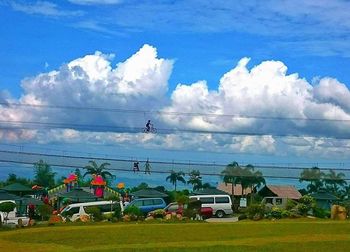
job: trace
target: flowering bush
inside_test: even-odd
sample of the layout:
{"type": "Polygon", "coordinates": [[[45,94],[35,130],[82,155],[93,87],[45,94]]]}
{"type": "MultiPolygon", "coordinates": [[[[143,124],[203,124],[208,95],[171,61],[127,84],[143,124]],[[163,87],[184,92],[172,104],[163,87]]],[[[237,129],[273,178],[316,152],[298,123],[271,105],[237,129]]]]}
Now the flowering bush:
{"type": "Polygon", "coordinates": [[[53,225],[59,223],[63,222],[62,221],[62,218],[60,216],[56,215],[52,215],[49,217],[48,224],[49,225],[53,225]]]}

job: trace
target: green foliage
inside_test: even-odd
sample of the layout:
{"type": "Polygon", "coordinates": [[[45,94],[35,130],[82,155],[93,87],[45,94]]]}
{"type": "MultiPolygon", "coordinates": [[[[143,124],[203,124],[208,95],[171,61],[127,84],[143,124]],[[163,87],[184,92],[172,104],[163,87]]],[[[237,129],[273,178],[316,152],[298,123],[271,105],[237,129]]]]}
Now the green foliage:
{"type": "Polygon", "coordinates": [[[136,217],[136,219],[139,217],[143,216],[143,214],[141,210],[136,206],[129,206],[131,207],[127,207],[124,211],[124,215],[129,215],[133,217],[136,217]]]}
{"type": "Polygon", "coordinates": [[[200,211],[202,203],[201,202],[201,201],[193,199],[190,199],[188,203],[188,206],[185,210],[184,208],[184,213],[183,213],[185,217],[191,218],[195,218],[197,216],[195,215],[200,215],[200,211]]]}
{"type": "Polygon", "coordinates": [[[94,206],[90,206],[85,209],[86,213],[92,216],[94,221],[101,221],[103,218],[101,211],[98,207],[94,206]]]}
{"type": "Polygon", "coordinates": [[[40,217],[41,215],[42,220],[48,220],[50,217],[53,211],[53,209],[50,205],[44,204],[45,205],[41,205],[37,207],[37,210],[39,214],[40,217]]]}
{"type": "Polygon", "coordinates": [[[272,207],[271,212],[270,211],[269,216],[276,219],[280,219],[282,218],[282,214],[283,210],[281,208],[277,207],[272,207]]]}
{"type": "Polygon", "coordinates": [[[246,214],[242,214],[238,216],[238,220],[242,220],[247,219],[247,215],[246,214]]]}
{"type": "Polygon", "coordinates": [[[294,208],[295,208],[295,207],[297,204],[298,203],[293,200],[289,199],[287,199],[286,207],[285,208],[286,210],[290,210],[294,208]]]}
{"type": "Polygon", "coordinates": [[[178,193],[177,192],[175,196],[175,200],[178,204],[182,205],[188,203],[189,199],[189,197],[183,193],[179,192],[178,193]]]}
{"type": "Polygon", "coordinates": [[[3,184],[3,186],[9,185],[14,183],[18,183],[23,185],[31,187],[31,186],[33,183],[30,179],[19,177],[15,174],[14,173],[10,173],[9,175],[8,173],[8,177],[7,179],[3,184]]]}
{"type": "Polygon", "coordinates": [[[308,215],[307,214],[311,209],[311,207],[307,205],[302,203],[298,203],[296,206],[296,210],[297,209],[299,214],[304,216],[308,215]]]}
{"type": "Polygon", "coordinates": [[[186,180],[184,179],[185,173],[181,171],[177,172],[173,170],[172,169],[170,175],[166,177],[166,181],[168,181],[174,185],[174,190],[176,191],[177,186],[177,182],[179,181],[183,183],[184,184],[186,184],[186,180]]]}
{"type": "Polygon", "coordinates": [[[304,204],[308,206],[312,206],[315,202],[314,198],[308,195],[306,195],[302,196],[299,200],[299,202],[304,204]]]}
{"type": "Polygon", "coordinates": [[[187,180],[187,184],[191,184],[193,187],[193,191],[197,190],[201,188],[202,188],[202,177],[200,175],[200,171],[198,170],[192,170],[189,174],[190,177],[188,181],[187,180]]]}
{"type": "Polygon", "coordinates": [[[34,170],[35,174],[34,178],[34,182],[39,185],[45,187],[51,188],[55,186],[55,177],[56,173],[52,171],[51,167],[47,163],[42,160],[39,160],[38,162],[34,164],[34,170]]]}
{"type": "Polygon", "coordinates": [[[133,192],[149,188],[149,185],[147,183],[143,182],[141,183],[137,186],[130,189],[130,193],[133,192]]]}
{"type": "Polygon", "coordinates": [[[105,167],[110,166],[110,163],[103,163],[100,165],[99,165],[95,162],[97,161],[91,160],[88,165],[83,168],[86,170],[86,171],[83,176],[84,177],[87,175],[99,175],[104,179],[112,178],[114,177],[110,172],[106,171],[107,168],[105,167]]]}
{"type": "Polygon", "coordinates": [[[249,219],[258,220],[264,218],[265,214],[265,205],[261,204],[252,204],[247,208],[246,212],[249,219]]]}
{"type": "Polygon", "coordinates": [[[318,218],[330,218],[331,213],[329,212],[331,211],[320,208],[315,207],[313,210],[313,215],[318,218]]]}

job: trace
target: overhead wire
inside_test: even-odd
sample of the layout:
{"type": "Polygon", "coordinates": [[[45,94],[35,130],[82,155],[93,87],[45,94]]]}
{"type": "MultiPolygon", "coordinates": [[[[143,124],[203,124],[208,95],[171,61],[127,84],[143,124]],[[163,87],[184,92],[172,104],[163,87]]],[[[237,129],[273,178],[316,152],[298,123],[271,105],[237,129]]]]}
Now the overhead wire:
{"type": "Polygon", "coordinates": [[[153,110],[129,109],[122,109],[102,107],[83,107],[62,105],[34,104],[22,103],[0,102],[0,105],[7,107],[15,106],[18,107],[26,107],[41,108],[56,109],[79,110],[88,110],[108,112],[123,113],[130,113],[153,114],[173,115],[190,116],[196,116],[219,117],[242,118],[252,119],[271,120],[283,120],[306,121],[318,121],[341,122],[350,122],[350,119],[342,119],[320,118],[314,118],[292,117],[280,117],[266,116],[254,115],[232,114],[209,113],[197,112],[181,112],[175,111],[153,110]]]}
{"type": "MultiPolygon", "coordinates": [[[[71,123],[47,122],[23,121],[0,120],[0,123],[6,123],[6,126],[1,126],[0,124],[0,129],[5,130],[21,130],[56,129],[76,129],[97,132],[104,131],[102,132],[129,133],[143,133],[142,128],[134,127],[123,126],[103,125],[79,124],[71,123]],[[30,126],[23,126],[19,124],[25,124],[30,126]],[[9,124],[13,123],[13,126],[9,126],[9,124]],[[99,129],[100,131],[95,130],[99,129]]],[[[163,134],[180,133],[178,132],[187,133],[214,134],[230,135],[239,136],[256,136],[260,137],[267,136],[271,136],[285,138],[307,138],[318,139],[320,138],[325,139],[348,140],[350,139],[350,135],[348,136],[329,136],[317,135],[287,134],[268,132],[256,133],[258,132],[245,132],[225,131],[203,130],[194,129],[176,128],[175,129],[165,128],[157,129],[157,134],[163,134]]]]}
{"type": "MultiPolygon", "coordinates": [[[[84,166],[75,165],[59,164],[50,162],[52,163],[48,164],[53,167],[59,168],[59,169],[84,168],[84,166]]],[[[278,179],[289,179],[298,180],[301,178],[298,176],[285,176],[277,175],[279,176],[268,175],[264,175],[261,177],[265,178],[278,179]]],[[[12,160],[0,159],[0,162],[11,163],[29,165],[34,165],[35,163],[27,161],[18,161],[12,160]]],[[[130,168],[105,168],[106,170],[113,171],[118,171],[134,173],[130,168]]],[[[201,172],[202,177],[203,176],[209,176],[222,177],[223,175],[222,173],[208,172],[201,172]]],[[[152,169],[151,173],[160,174],[168,174],[172,171],[170,170],[156,170],[152,169]]],[[[342,179],[328,179],[331,180],[339,180],[350,181],[350,178],[346,178],[342,179]]],[[[253,175],[240,175],[240,177],[256,177],[253,175]]],[[[189,173],[184,172],[185,175],[189,175],[189,173]]],[[[142,171],[140,171],[136,173],[142,173],[142,171]]],[[[29,167],[22,167],[25,168],[31,168],[29,167]]]]}

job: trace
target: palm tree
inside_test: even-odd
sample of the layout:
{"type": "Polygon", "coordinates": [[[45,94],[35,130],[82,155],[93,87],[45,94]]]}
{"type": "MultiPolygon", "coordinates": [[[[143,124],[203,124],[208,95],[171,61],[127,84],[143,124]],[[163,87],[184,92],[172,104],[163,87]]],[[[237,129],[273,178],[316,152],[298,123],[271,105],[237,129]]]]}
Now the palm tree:
{"type": "Polygon", "coordinates": [[[202,188],[202,176],[201,178],[199,170],[192,170],[189,174],[190,177],[188,181],[187,180],[187,184],[191,184],[193,187],[193,191],[197,190],[201,188],[202,188]]]}
{"type": "Polygon", "coordinates": [[[323,183],[327,186],[327,188],[331,190],[334,194],[338,194],[339,193],[339,189],[338,186],[340,186],[342,187],[346,185],[347,184],[345,180],[344,181],[345,175],[344,173],[338,173],[338,174],[333,170],[329,170],[329,173],[324,175],[323,183]]]}
{"type": "Polygon", "coordinates": [[[87,175],[100,175],[103,179],[112,178],[114,177],[110,172],[106,171],[106,166],[108,166],[111,164],[109,163],[103,163],[99,166],[94,160],[90,161],[89,160],[89,165],[85,166],[84,169],[88,170],[84,173],[83,178],[87,175]]]}
{"type": "Polygon", "coordinates": [[[177,182],[177,181],[181,181],[182,183],[186,184],[186,182],[184,178],[185,174],[185,173],[181,171],[177,172],[176,172],[173,170],[171,170],[170,176],[166,177],[166,181],[168,181],[174,185],[174,188],[176,192],[177,182]]]}
{"type": "Polygon", "coordinates": [[[232,163],[227,165],[226,167],[221,173],[222,178],[226,185],[227,184],[232,184],[232,200],[234,197],[234,186],[240,183],[241,182],[240,179],[242,174],[242,170],[238,163],[236,162],[232,162],[232,163]]]}
{"type": "Polygon", "coordinates": [[[307,187],[308,192],[310,193],[319,191],[323,186],[323,182],[322,178],[324,177],[324,173],[317,167],[312,167],[311,169],[307,168],[302,171],[300,175],[299,181],[301,182],[305,181],[310,183],[309,184],[307,187]]]}

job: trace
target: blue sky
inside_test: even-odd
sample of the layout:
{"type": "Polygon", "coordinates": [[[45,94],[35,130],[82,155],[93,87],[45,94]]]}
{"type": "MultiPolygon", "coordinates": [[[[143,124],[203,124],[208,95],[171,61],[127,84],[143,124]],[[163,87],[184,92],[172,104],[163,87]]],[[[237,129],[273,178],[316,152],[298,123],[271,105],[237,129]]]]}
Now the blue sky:
{"type": "MultiPolygon", "coordinates": [[[[61,111],[54,117],[46,108],[39,112],[17,108],[13,110],[0,106],[0,119],[5,123],[11,120],[21,124],[25,121],[66,123],[68,129],[13,132],[7,131],[0,135],[2,142],[24,145],[50,146],[59,144],[81,150],[83,144],[88,149],[104,149],[107,154],[114,153],[105,146],[117,146],[121,152],[128,154],[135,152],[134,143],[142,149],[139,156],[150,155],[178,160],[183,155],[172,151],[199,151],[236,153],[235,158],[243,162],[292,162],[296,160],[315,162],[320,159],[338,162],[349,162],[350,78],[348,73],[350,65],[350,2],[343,0],[274,1],[215,1],[199,0],[177,1],[159,0],[149,1],[107,0],[15,1],[1,0],[0,5],[0,101],[26,104],[30,103],[58,106],[97,107],[175,112],[216,113],[219,117],[211,120],[208,116],[192,118],[187,115],[179,115],[174,118],[166,114],[147,114],[159,128],[178,130],[172,133],[152,137],[135,135],[121,131],[112,139],[101,130],[89,134],[73,127],[72,122],[91,125],[98,119],[102,124],[120,127],[142,127],[146,116],[127,114],[117,116],[107,112],[102,115],[72,111],[61,111]],[[227,120],[221,115],[238,115],[246,116],[300,118],[304,121],[286,119],[281,121],[242,119],[227,120]],[[216,135],[210,131],[241,132],[250,133],[254,136],[216,135]],[[185,135],[184,129],[197,131],[194,135],[185,135]],[[90,78],[74,78],[75,74],[83,73],[90,78]],[[282,138],[277,135],[298,135],[296,138],[282,138]],[[255,133],[267,135],[263,138],[255,137],[255,133]],[[97,73],[102,69],[106,71],[105,75],[97,73]],[[314,118],[323,120],[315,123],[314,118]],[[138,76],[133,79],[133,72],[138,76]]],[[[228,162],[232,157],[192,152],[191,156],[198,160],[208,160],[228,162]]]]}

